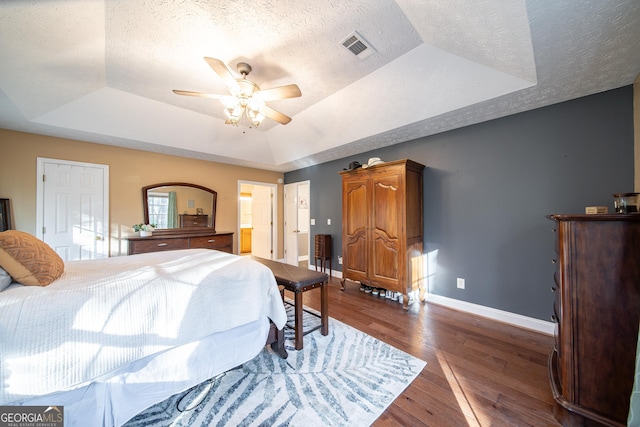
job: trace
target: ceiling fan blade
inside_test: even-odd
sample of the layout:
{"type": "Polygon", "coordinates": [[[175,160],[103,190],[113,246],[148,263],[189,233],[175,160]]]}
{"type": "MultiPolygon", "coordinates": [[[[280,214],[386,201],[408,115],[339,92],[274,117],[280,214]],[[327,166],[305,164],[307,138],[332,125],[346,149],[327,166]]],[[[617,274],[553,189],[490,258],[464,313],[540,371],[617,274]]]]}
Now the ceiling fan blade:
{"type": "Polygon", "coordinates": [[[266,105],[265,105],[261,108],[261,112],[267,117],[284,125],[288,124],[292,119],[289,117],[277,111],[266,105]]]}
{"type": "Polygon", "coordinates": [[[231,92],[233,94],[240,92],[240,89],[237,82],[235,78],[229,69],[223,62],[218,59],[209,57],[204,57],[205,60],[209,65],[224,82],[231,92]]]}
{"type": "Polygon", "coordinates": [[[206,98],[216,99],[220,99],[229,95],[223,95],[204,93],[190,91],[178,90],[173,90],[174,93],[180,95],[199,97],[206,98]]]}
{"type": "Polygon", "coordinates": [[[282,99],[299,97],[301,96],[301,92],[299,88],[296,84],[290,84],[284,86],[276,87],[260,91],[260,96],[265,102],[269,101],[273,101],[282,99]]]}

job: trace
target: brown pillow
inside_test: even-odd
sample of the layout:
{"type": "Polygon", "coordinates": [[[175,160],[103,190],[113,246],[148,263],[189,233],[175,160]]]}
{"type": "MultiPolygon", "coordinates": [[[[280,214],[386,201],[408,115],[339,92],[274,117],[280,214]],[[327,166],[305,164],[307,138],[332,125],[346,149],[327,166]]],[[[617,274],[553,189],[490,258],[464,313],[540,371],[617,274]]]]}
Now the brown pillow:
{"type": "Polygon", "coordinates": [[[27,233],[15,230],[0,232],[0,266],[12,276],[14,280],[24,285],[39,286],[47,286],[63,274],[64,262],[56,252],[46,243],[27,233]]]}

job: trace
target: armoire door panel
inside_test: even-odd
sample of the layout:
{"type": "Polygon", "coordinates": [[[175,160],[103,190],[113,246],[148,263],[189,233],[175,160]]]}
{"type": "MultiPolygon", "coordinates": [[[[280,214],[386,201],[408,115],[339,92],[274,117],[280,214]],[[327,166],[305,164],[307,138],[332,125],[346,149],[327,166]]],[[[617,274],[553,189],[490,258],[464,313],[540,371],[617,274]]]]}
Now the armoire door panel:
{"type": "Polygon", "coordinates": [[[365,180],[356,181],[344,184],[343,190],[343,277],[356,281],[363,281],[367,280],[367,270],[369,255],[368,243],[369,237],[368,223],[369,221],[368,214],[362,212],[362,206],[366,206],[368,202],[368,189],[365,180]]]}
{"type": "Polygon", "coordinates": [[[368,228],[368,218],[365,211],[364,215],[360,206],[366,206],[368,202],[367,189],[364,182],[357,182],[347,186],[344,203],[346,211],[346,231],[347,235],[353,235],[368,228]]]}
{"type": "Polygon", "coordinates": [[[398,244],[380,237],[373,239],[373,247],[370,270],[372,273],[372,278],[377,281],[384,280],[388,282],[398,283],[399,275],[399,253],[397,248],[398,244]]]}
{"type": "Polygon", "coordinates": [[[373,229],[384,231],[391,239],[398,239],[399,233],[399,212],[402,208],[402,195],[400,191],[401,187],[401,176],[397,175],[386,175],[374,178],[372,201],[373,208],[371,225],[373,229]]]}
{"type": "Polygon", "coordinates": [[[367,240],[364,236],[364,233],[358,233],[358,234],[350,236],[345,243],[349,256],[343,259],[345,269],[349,272],[355,272],[366,273],[368,256],[367,255],[367,240]]]}

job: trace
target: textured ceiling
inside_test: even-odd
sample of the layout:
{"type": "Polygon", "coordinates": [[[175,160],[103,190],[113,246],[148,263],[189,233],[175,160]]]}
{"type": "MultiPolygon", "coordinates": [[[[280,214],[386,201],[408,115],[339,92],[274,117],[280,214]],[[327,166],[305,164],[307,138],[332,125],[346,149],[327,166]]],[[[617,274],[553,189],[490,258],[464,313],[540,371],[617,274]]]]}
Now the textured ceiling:
{"type": "Polygon", "coordinates": [[[531,109],[631,84],[640,72],[640,1],[636,0],[395,0],[285,1],[123,0],[54,0],[30,1],[4,0],[0,5],[0,127],[4,128],[280,171],[288,171],[531,109]],[[300,98],[269,102],[270,106],[294,119],[285,127],[267,119],[259,128],[226,125],[219,100],[177,96],[172,89],[226,94],[227,88],[203,59],[205,55],[221,59],[233,70],[238,62],[248,62],[254,69],[248,78],[264,89],[296,82],[303,94],[300,98]],[[374,54],[363,60],[340,45],[355,30],[372,46],[374,54]]]}

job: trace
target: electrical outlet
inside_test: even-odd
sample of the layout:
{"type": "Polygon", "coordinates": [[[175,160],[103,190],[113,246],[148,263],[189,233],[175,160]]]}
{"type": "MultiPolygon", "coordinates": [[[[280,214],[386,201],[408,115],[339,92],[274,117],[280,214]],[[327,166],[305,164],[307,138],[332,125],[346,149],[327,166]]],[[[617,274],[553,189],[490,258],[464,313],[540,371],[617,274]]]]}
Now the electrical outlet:
{"type": "Polygon", "coordinates": [[[331,225],[331,219],[329,219],[331,218],[327,219],[327,225],[331,225]]]}
{"type": "Polygon", "coordinates": [[[457,288],[460,289],[465,289],[465,279],[463,278],[457,278],[457,288]]]}
{"type": "Polygon", "coordinates": [[[315,219],[311,218],[313,219],[310,219],[310,225],[315,225],[315,219]]]}
{"type": "Polygon", "coordinates": [[[343,263],[343,259],[342,256],[338,256],[338,263],[341,265],[343,263]]]}

